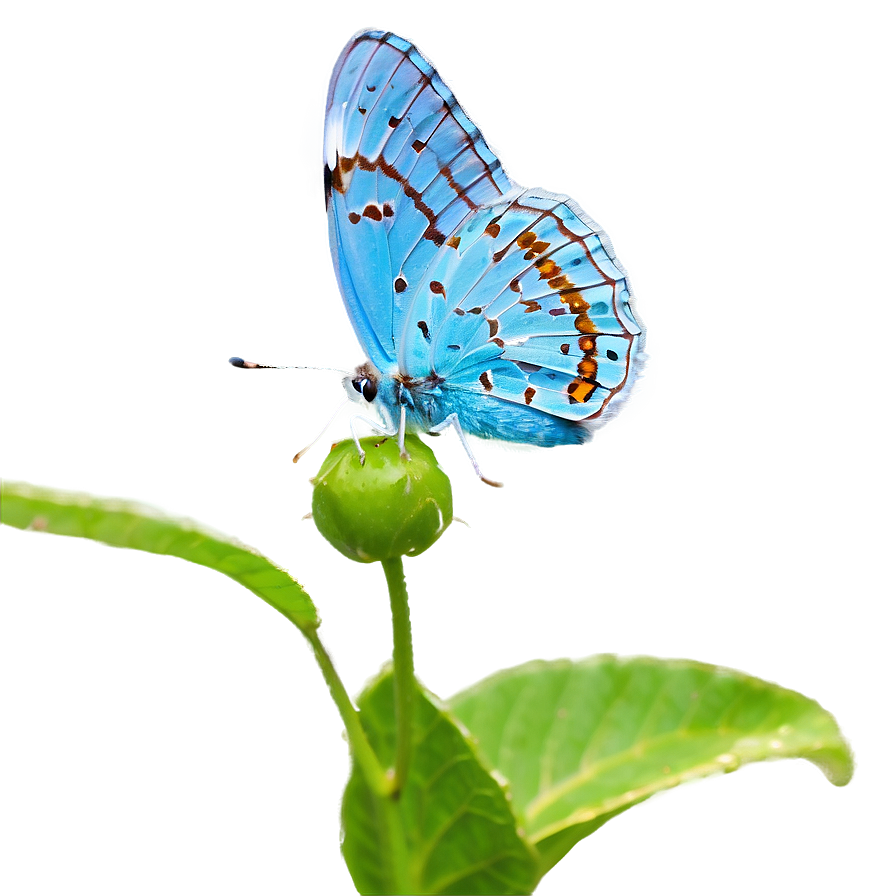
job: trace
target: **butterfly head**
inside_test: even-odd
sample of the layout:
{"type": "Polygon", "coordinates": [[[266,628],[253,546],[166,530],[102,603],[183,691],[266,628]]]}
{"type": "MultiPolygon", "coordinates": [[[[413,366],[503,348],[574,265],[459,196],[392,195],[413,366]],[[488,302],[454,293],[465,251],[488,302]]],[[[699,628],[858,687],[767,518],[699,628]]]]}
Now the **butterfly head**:
{"type": "Polygon", "coordinates": [[[352,375],[345,377],[342,383],[350,399],[371,404],[376,400],[380,378],[379,372],[368,362],[359,366],[352,375]]]}

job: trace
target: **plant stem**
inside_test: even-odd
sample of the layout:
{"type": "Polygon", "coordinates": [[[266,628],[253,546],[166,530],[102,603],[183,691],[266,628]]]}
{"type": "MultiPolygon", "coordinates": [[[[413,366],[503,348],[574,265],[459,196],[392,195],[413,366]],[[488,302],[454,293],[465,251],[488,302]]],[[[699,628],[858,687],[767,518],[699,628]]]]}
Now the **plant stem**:
{"type": "Polygon", "coordinates": [[[404,578],[402,561],[399,557],[382,561],[389,590],[393,627],[393,665],[396,723],[396,755],[394,771],[394,793],[400,793],[406,780],[410,763],[412,746],[412,719],[416,687],[414,672],[410,617],[407,589],[404,578]]]}
{"type": "Polygon", "coordinates": [[[302,630],[312,647],[315,657],[345,726],[351,752],[370,788],[379,795],[387,797],[393,790],[393,784],[377,758],[361,725],[360,717],[335,669],[331,659],[319,638],[315,629],[302,630]]]}
{"type": "MultiPolygon", "coordinates": [[[[405,826],[402,819],[401,807],[396,799],[387,797],[383,802],[383,813],[381,817],[385,823],[385,829],[382,833],[388,844],[388,855],[391,862],[391,886],[389,892],[394,888],[395,894],[413,894],[421,892],[421,885],[413,883],[411,867],[412,863],[405,826]]],[[[384,854],[383,861],[387,860],[384,854]]]]}
{"type": "MultiPolygon", "coordinates": [[[[417,892],[409,877],[410,860],[399,805],[396,800],[399,790],[397,775],[386,771],[375,754],[360,722],[360,717],[315,629],[301,629],[312,647],[316,659],[345,725],[353,758],[372,791],[382,799],[382,819],[385,824],[384,834],[389,844],[388,853],[391,857],[393,881],[398,893],[417,892]]],[[[410,635],[410,624],[407,599],[400,559],[397,571],[398,589],[403,597],[398,600],[405,607],[404,617],[407,636],[407,659],[410,664],[410,683],[414,683],[410,635]]],[[[406,726],[407,757],[410,758],[410,722],[406,712],[398,717],[408,719],[406,726]]],[[[391,597],[394,593],[392,576],[387,572],[391,597]]],[[[408,689],[408,694],[413,698],[413,689],[408,689]]],[[[402,739],[399,725],[399,744],[402,739]]],[[[393,620],[395,601],[393,597],[393,620]]]]}

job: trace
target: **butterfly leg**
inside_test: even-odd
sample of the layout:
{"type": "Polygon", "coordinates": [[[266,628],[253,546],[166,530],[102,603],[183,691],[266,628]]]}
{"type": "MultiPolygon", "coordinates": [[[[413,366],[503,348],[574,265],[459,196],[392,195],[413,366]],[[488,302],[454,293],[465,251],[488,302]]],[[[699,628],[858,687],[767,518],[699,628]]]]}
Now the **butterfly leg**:
{"type": "Polygon", "coordinates": [[[382,423],[360,415],[357,415],[350,418],[349,425],[351,435],[357,449],[361,465],[363,466],[366,458],[366,453],[361,447],[359,438],[355,429],[355,423],[360,422],[366,424],[377,432],[385,436],[390,437],[397,435],[399,431],[398,429],[389,429],[383,426],[382,423]]]}
{"type": "Polygon", "coordinates": [[[292,463],[297,463],[322,439],[325,432],[330,428],[330,424],[334,421],[339,413],[348,403],[348,396],[346,396],[336,406],[327,418],[323,425],[314,435],[310,442],[304,448],[300,448],[292,457],[292,463]]]}
{"type": "Polygon", "coordinates": [[[410,458],[405,446],[406,420],[406,408],[403,403],[400,407],[400,415],[397,436],[398,444],[400,452],[400,457],[405,460],[410,458]]]}
{"type": "Polygon", "coordinates": [[[477,476],[486,484],[495,487],[502,487],[503,483],[492,480],[484,476],[474,456],[465,436],[456,413],[452,413],[446,419],[436,426],[430,431],[434,434],[446,429],[450,426],[454,428],[477,476]]]}

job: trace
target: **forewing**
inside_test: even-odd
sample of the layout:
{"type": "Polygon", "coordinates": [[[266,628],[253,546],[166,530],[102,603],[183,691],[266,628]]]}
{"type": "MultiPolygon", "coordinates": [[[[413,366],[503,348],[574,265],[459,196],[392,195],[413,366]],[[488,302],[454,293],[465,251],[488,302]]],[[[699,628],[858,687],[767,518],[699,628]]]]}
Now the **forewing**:
{"type": "Polygon", "coordinates": [[[403,371],[429,360],[429,345],[424,343],[421,357],[399,359],[400,342],[409,311],[431,265],[458,226],[471,212],[519,192],[433,67],[409,42],[387,32],[372,31],[360,33],[348,43],[334,69],[328,95],[324,141],[324,169],[331,252],[336,273],[355,331],[372,362],[382,371],[400,360],[403,371]]]}
{"type": "Polygon", "coordinates": [[[406,337],[412,358],[428,347],[427,365],[452,388],[463,388],[526,405],[572,421],[603,418],[616,408],[633,383],[643,354],[643,331],[632,307],[627,277],[605,233],[570,198],[540,190],[529,190],[511,200],[470,213],[432,260],[425,279],[430,281],[428,291],[419,291],[408,319],[406,337]]]}

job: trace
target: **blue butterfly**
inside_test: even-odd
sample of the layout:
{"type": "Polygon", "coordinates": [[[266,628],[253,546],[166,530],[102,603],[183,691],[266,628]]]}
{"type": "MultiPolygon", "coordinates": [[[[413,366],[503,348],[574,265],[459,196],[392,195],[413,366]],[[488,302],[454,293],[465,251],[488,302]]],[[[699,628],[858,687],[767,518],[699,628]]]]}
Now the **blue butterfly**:
{"type": "Polygon", "coordinates": [[[375,408],[403,447],[405,431],[437,432],[453,426],[481,476],[464,434],[548,446],[584,443],[618,409],[633,385],[643,356],[644,332],[633,310],[627,277],[606,235],[570,198],[538,189],[526,189],[513,182],[433,67],[411,43],[389,32],[365,31],[352,38],[337,61],[329,86],[324,133],[324,176],[330,247],[337,278],[354,329],[370,360],[345,381],[350,396],[375,408]]]}

